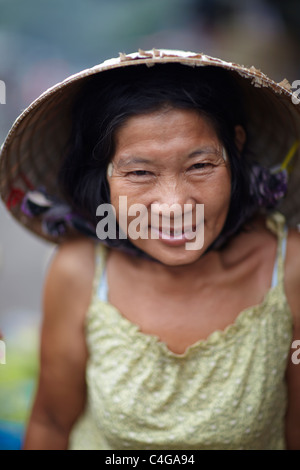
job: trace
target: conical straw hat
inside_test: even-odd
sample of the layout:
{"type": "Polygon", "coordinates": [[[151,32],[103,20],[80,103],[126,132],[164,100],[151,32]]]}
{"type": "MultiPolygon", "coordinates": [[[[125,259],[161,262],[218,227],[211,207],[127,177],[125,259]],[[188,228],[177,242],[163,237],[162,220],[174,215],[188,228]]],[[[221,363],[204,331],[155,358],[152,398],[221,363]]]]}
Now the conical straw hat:
{"type": "MultiPolygon", "coordinates": [[[[150,67],[156,64],[177,63],[195,67],[212,66],[221,67],[235,76],[240,85],[244,99],[244,107],[246,111],[249,155],[268,167],[273,167],[282,163],[289,150],[300,138],[300,108],[297,98],[286,80],[276,83],[254,67],[249,68],[200,53],[156,49],[149,51],[141,51],[111,59],[73,75],[52,87],[39,96],[16,120],[2,145],[0,159],[0,195],[13,216],[22,224],[37,235],[55,242],[60,240],[56,237],[52,237],[42,231],[41,217],[30,217],[21,210],[22,198],[27,191],[43,186],[49,194],[59,197],[57,181],[57,174],[63,160],[65,147],[70,135],[71,125],[71,109],[75,98],[88,77],[117,68],[145,64],[150,67]]],[[[298,149],[292,161],[292,170],[289,175],[288,191],[279,208],[290,225],[294,226],[300,223],[300,160],[298,149]]]]}

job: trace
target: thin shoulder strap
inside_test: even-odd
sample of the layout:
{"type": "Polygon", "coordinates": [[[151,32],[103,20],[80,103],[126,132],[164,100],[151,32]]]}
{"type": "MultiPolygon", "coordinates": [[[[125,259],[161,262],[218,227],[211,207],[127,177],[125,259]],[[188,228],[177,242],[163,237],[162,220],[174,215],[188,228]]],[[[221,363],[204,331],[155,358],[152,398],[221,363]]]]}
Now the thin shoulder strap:
{"type": "Polygon", "coordinates": [[[285,218],[280,212],[274,212],[267,220],[267,226],[269,230],[277,236],[278,241],[278,245],[275,263],[274,266],[272,278],[272,288],[279,284],[283,286],[284,280],[284,264],[286,253],[287,241],[288,229],[286,223],[285,218]]]}
{"type": "Polygon", "coordinates": [[[278,285],[278,283],[282,283],[284,278],[284,263],[286,255],[287,239],[288,228],[285,225],[284,230],[282,236],[279,237],[278,242],[278,246],[276,258],[273,271],[272,280],[272,287],[274,287],[278,285]]]}
{"type": "Polygon", "coordinates": [[[108,288],[106,271],[106,267],[105,266],[103,270],[98,285],[98,297],[101,301],[106,302],[107,302],[108,298],[108,288]]]}
{"type": "Polygon", "coordinates": [[[106,272],[106,268],[107,248],[100,244],[96,248],[96,272],[94,284],[94,295],[104,301],[107,301],[107,289],[106,272]]]}

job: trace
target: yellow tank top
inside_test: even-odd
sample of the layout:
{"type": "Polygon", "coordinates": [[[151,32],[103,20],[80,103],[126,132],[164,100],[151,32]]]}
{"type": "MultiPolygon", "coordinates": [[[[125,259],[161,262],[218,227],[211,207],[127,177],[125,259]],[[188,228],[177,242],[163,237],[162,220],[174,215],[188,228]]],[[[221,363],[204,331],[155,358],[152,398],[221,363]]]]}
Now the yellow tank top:
{"type": "Polygon", "coordinates": [[[255,449],[272,450],[285,449],[284,421],[287,399],[285,373],[292,337],[292,317],[284,291],[284,248],[286,240],[283,216],[276,214],[267,222],[268,227],[278,235],[278,248],[271,287],[261,304],[243,310],[227,329],[214,331],[207,339],[198,341],[181,355],[172,352],[157,337],[143,333],[114,307],[98,294],[105,265],[105,248],[98,246],[94,294],[86,319],[87,342],[90,354],[87,369],[88,398],[85,411],[74,427],[70,440],[70,449],[135,450],[155,449],[160,450],[196,450],[255,449]]]}

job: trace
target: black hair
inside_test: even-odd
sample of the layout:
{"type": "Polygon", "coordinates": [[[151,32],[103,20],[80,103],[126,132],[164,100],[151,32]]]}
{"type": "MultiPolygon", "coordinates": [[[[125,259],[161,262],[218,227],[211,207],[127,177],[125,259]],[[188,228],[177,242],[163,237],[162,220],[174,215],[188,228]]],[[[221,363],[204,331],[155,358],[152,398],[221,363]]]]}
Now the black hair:
{"type": "MultiPolygon", "coordinates": [[[[231,172],[231,198],[229,210],[225,224],[220,235],[211,247],[217,247],[230,235],[237,232],[253,211],[249,190],[247,159],[238,151],[235,142],[235,126],[240,125],[246,128],[246,123],[240,91],[236,79],[227,71],[217,66],[194,67],[174,64],[157,64],[151,67],[144,65],[137,65],[110,70],[88,77],[75,103],[73,111],[73,127],[68,147],[68,151],[59,175],[59,184],[64,195],[74,209],[96,226],[96,209],[101,204],[110,202],[109,188],[106,177],[107,167],[114,154],[116,133],[128,118],[158,110],[166,106],[177,109],[194,110],[211,121],[220,140],[224,145],[229,159],[231,172]]],[[[135,249],[129,240],[105,240],[110,245],[135,249]]]]}

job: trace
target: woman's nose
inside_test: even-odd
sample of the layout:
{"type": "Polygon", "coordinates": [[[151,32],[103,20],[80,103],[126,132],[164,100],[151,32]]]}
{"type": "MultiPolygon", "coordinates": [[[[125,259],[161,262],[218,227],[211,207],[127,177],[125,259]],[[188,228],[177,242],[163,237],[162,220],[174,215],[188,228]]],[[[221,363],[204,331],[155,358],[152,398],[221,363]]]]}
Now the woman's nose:
{"type": "Polygon", "coordinates": [[[191,214],[194,212],[195,205],[195,201],[189,193],[189,190],[187,186],[184,182],[179,182],[174,179],[165,184],[161,184],[159,188],[157,188],[155,200],[151,203],[151,213],[153,218],[158,217],[162,223],[166,220],[172,220],[172,223],[176,226],[181,227],[183,222],[182,221],[183,214],[187,212],[191,214]]]}
{"type": "Polygon", "coordinates": [[[189,194],[189,189],[187,184],[174,178],[169,178],[169,179],[162,181],[156,189],[156,196],[154,202],[160,204],[165,204],[169,206],[176,205],[180,205],[183,209],[184,204],[193,203],[192,195],[189,194]]]}

